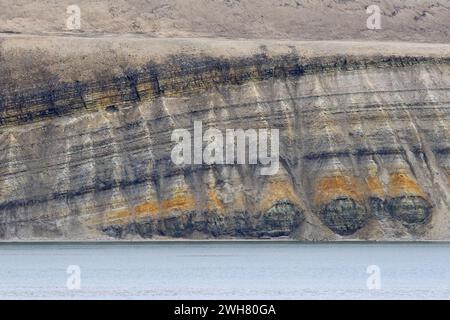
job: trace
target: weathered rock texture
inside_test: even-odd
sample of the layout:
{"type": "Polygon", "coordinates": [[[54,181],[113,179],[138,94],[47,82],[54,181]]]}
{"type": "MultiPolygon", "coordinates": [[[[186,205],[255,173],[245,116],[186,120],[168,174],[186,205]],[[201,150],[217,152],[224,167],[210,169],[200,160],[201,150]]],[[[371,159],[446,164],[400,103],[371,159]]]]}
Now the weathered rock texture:
{"type": "Polygon", "coordinates": [[[80,36],[105,35],[123,36],[130,35],[145,37],[224,37],[234,39],[344,40],[377,40],[449,43],[450,0],[95,0],[41,0],[37,1],[23,0],[0,0],[0,33],[19,34],[60,34],[69,31],[80,36]],[[72,31],[66,29],[67,7],[74,4],[79,6],[81,13],[81,29],[72,31]],[[366,8],[374,4],[380,8],[381,30],[369,30],[366,26],[367,15],[366,8]]]}
{"type": "Polygon", "coordinates": [[[307,240],[370,239],[450,239],[450,45],[422,44],[198,40],[94,39],[46,37],[33,38],[16,36],[1,39],[0,65],[0,239],[66,238],[70,239],[183,237],[187,238],[274,237],[285,236],[307,240]],[[199,165],[177,166],[171,160],[171,132],[178,128],[193,129],[193,121],[203,121],[203,126],[221,129],[276,128],[280,129],[280,170],[273,176],[259,176],[259,165],[199,165]]]}

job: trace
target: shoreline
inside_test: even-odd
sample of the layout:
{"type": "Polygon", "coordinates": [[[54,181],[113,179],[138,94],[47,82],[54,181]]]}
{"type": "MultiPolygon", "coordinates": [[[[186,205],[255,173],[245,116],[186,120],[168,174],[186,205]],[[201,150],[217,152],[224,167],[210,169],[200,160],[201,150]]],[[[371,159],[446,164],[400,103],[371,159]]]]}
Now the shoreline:
{"type": "Polygon", "coordinates": [[[269,239],[264,239],[260,240],[254,239],[201,239],[197,240],[193,239],[185,239],[181,240],[175,239],[165,239],[163,240],[1,240],[0,245],[11,244],[83,244],[87,245],[92,244],[176,244],[201,243],[205,244],[210,243],[267,243],[279,244],[281,243],[298,244],[309,244],[313,245],[320,244],[430,244],[428,243],[450,244],[450,240],[368,240],[343,240],[321,241],[310,241],[290,239],[277,239],[273,240],[269,239]]]}

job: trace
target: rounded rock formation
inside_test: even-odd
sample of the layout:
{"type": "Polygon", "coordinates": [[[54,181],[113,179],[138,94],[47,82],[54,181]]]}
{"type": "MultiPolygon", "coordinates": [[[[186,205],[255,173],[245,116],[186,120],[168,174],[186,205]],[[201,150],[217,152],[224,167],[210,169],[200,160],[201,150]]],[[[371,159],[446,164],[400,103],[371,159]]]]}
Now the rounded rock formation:
{"type": "Polygon", "coordinates": [[[304,219],[303,213],[294,205],[290,201],[286,200],[281,200],[274,203],[270,209],[263,213],[262,218],[260,225],[260,235],[271,236],[286,236],[288,235],[299,226],[304,219]]]}
{"type": "Polygon", "coordinates": [[[341,197],[333,200],[322,207],[320,211],[320,218],[331,230],[340,235],[351,235],[363,226],[367,222],[369,215],[362,206],[352,199],[348,197],[341,197]]]}
{"type": "Polygon", "coordinates": [[[426,222],[429,218],[431,214],[432,207],[430,203],[422,197],[416,196],[404,196],[400,197],[391,199],[388,203],[388,210],[392,217],[403,222],[407,224],[422,224],[426,222]]]}

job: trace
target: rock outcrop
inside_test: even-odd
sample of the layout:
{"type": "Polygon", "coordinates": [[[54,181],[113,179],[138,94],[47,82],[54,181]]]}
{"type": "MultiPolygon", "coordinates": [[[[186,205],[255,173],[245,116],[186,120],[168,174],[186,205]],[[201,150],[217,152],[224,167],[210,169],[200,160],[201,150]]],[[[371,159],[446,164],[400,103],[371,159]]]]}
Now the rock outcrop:
{"type": "Polygon", "coordinates": [[[33,49],[27,47],[28,36],[3,37],[0,46],[0,238],[4,239],[191,238],[235,238],[288,237],[305,240],[363,239],[378,240],[450,239],[450,46],[438,44],[354,43],[336,42],[173,40],[124,39],[120,40],[46,37],[35,38],[33,49]],[[171,161],[172,130],[184,128],[192,132],[194,121],[202,121],[204,127],[222,130],[276,128],[280,135],[280,167],[275,175],[259,175],[260,164],[207,164],[176,165],[171,161]]]}

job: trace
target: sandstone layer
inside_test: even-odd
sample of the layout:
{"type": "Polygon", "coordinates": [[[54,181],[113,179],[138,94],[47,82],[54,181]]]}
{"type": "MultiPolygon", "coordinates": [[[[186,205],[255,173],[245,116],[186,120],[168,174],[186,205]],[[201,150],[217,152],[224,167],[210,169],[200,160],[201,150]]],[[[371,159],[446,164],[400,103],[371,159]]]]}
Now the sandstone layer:
{"type": "Polygon", "coordinates": [[[124,38],[120,39],[46,36],[34,37],[17,35],[0,38],[0,239],[268,238],[283,237],[305,240],[365,239],[376,240],[450,240],[450,45],[376,42],[307,42],[258,40],[158,39],[124,38]],[[280,133],[280,169],[274,176],[259,175],[259,165],[175,165],[171,159],[173,129],[185,128],[192,131],[194,121],[202,121],[204,128],[278,128],[280,133]]]}

